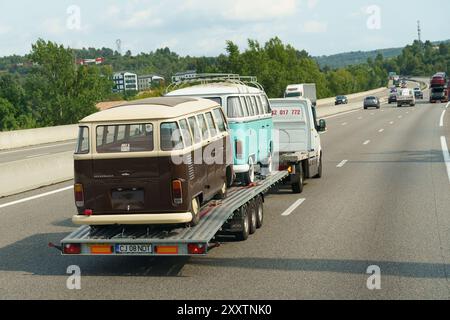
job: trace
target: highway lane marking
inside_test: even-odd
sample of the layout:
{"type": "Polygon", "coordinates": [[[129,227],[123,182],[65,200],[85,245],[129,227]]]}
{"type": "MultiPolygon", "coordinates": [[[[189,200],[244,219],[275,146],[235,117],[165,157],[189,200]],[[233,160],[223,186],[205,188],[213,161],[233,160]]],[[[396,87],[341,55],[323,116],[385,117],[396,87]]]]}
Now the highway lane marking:
{"type": "Polygon", "coordinates": [[[0,156],[2,155],[14,153],[31,151],[36,150],[38,150],[48,148],[63,146],[68,145],[75,145],[76,143],[74,140],[73,142],[67,143],[50,145],[46,146],[32,148],[28,148],[17,150],[10,151],[0,152],[0,156]]]}
{"type": "Polygon", "coordinates": [[[368,140],[364,142],[363,145],[367,145],[372,141],[368,140]]]}
{"type": "Polygon", "coordinates": [[[442,136],[441,139],[441,145],[443,153],[445,165],[446,165],[449,180],[450,182],[450,156],[446,140],[445,136],[442,136]]]}
{"type": "Polygon", "coordinates": [[[345,126],[349,123],[345,122],[341,124],[343,125],[341,126],[345,126]]]}
{"type": "Polygon", "coordinates": [[[358,120],[362,120],[364,118],[362,117],[358,117],[358,120]]]}
{"type": "Polygon", "coordinates": [[[40,154],[28,156],[25,158],[34,158],[43,156],[51,154],[49,153],[42,153],[44,154],[40,154]]]}
{"type": "Polygon", "coordinates": [[[396,122],[393,121],[391,121],[390,124],[392,125],[396,122]]]}
{"type": "Polygon", "coordinates": [[[377,132],[382,133],[386,130],[382,129],[381,129],[377,132]]]}
{"type": "Polygon", "coordinates": [[[446,111],[447,110],[443,110],[440,120],[440,122],[439,126],[442,127],[444,126],[444,119],[446,111]]]}
{"type": "Polygon", "coordinates": [[[348,160],[344,160],[336,166],[338,167],[336,168],[340,168],[344,167],[344,166],[348,161],[348,160]]]}
{"type": "Polygon", "coordinates": [[[0,209],[12,206],[26,202],[34,200],[52,195],[63,192],[69,190],[73,189],[73,186],[69,186],[71,187],[67,187],[52,191],[41,194],[34,196],[15,201],[3,204],[0,205],[0,209]]]}
{"type": "Polygon", "coordinates": [[[400,115],[400,116],[397,117],[400,119],[402,119],[404,117],[400,115]]]}
{"type": "Polygon", "coordinates": [[[340,113],[328,116],[322,117],[319,118],[325,119],[329,119],[337,117],[346,115],[352,113],[359,111],[362,111],[359,109],[355,109],[357,110],[353,110],[340,113]]]}
{"type": "Polygon", "coordinates": [[[283,211],[282,216],[288,216],[301,205],[305,202],[306,199],[299,199],[293,204],[284,212],[283,211]]]}

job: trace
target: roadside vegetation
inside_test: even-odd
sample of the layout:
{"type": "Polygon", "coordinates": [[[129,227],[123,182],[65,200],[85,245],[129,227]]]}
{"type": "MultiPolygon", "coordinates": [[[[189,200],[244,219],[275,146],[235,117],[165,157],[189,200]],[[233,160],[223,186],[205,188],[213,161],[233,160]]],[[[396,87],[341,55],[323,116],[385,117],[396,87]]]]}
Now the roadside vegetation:
{"type": "Polygon", "coordinates": [[[318,91],[318,98],[323,98],[369,90],[387,85],[388,72],[393,71],[403,75],[430,75],[438,71],[450,71],[450,43],[442,43],[438,46],[428,41],[424,43],[416,42],[406,47],[398,57],[386,59],[380,54],[360,64],[334,69],[327,67],[321,68],[315,59],[305,51],[300,51],[275,37],[263,44],[249,39],[247,48],[242,49],[229,40],[226,44],[226,52],[216,57],[182,57],[166,48],[133,56],[130,51],[122,55],[108,48],[74,50],[55,43],[38,40],[32,47],[31,53],[23,57],[15,56],[0,58],[0,131],[60,125],[76,123],[82,118],[96,111],[96,103],[103,101],[130,100],[163,95],[165,87],[155,87],[146,92],[128,92],[124,94],[113,94],[112,71],[130,71],[139,74],[155,74],[163,76],[168,84],[172,75],[180,71],[195,70],[199,73],[233,73],[256,76],[270,97],[281,97],[287,84],[300,83],[316,83],[318,91]],[[78,66],[75,59],[104,57],[106,62],[102,65],[78,66]]]}

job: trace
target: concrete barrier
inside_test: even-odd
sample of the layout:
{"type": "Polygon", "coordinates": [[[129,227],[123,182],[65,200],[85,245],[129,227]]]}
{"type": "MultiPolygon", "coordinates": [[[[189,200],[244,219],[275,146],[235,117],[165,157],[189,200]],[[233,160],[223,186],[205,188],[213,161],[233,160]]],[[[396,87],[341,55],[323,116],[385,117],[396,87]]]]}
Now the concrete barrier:
{"type": "Polygon", "coordinates": [[[73,167],[73,152],[66,152],[29,159],[11,162],[0,164],[0,181],[3,181],[0,185],[0,197],[8,196],[35,189],[73,179],[74,170],[73,167]]]}
{"type": "Polygon", "coordinates": [[[42,144],[71,140],[76,139],[77,135],[78,127],[77,125],[68,125],[66,126],[60,126],[43,128],[23,130],[0,132],[0,150],[13,149],[42,144]]]}

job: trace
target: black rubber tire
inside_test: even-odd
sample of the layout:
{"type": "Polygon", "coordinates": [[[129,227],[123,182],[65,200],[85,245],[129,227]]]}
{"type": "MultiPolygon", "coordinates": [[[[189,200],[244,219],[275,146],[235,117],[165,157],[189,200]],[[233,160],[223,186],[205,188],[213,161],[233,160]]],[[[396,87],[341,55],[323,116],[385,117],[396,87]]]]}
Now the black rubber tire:
{"type": "Polygon", "coordinates": [[[256,233],[257,227],[257,211],[256,202],[254,198],[253,200],[251,200],[248,206],[249,226],[249,234],[251,235],[256,233]]]}
{"type": "Polygon", "coordinates": [[[304,175],[302,167],[300,165],[299,174],[299,181],[296,183],[292,184],[292,192],[295,194],[300,194],[303,192],[304,182],[304,175]]]}
{"type": "Polygon", "coordinates": [[[246,205],[243,205],[238,211],[239,218],[242,229],[240,232],[235,233],[236,240],[241,241],[246,241],[248,238],[250,233],[249,232],[250,230],[248,212],[246,205]]]}
{"type": "Polygon", "coordinates": [[[320,158],[319,163],[318,174],[313,178],[318,179],[322,178],[323,170],[323,155],[321,155],[320,158]]]}
{"type": "Polygon", "coordinates": [[[258,196],[256,199],[257,220],[257,228],[259,229],[263,226],[264,220],[264,205],[263,198],[262,196],[258,196]]]}

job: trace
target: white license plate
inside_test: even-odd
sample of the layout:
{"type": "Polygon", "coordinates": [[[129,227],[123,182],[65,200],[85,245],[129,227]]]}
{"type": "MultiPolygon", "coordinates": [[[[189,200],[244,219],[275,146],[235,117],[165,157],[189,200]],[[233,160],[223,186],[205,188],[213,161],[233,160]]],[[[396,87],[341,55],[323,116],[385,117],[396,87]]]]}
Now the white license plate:
{"type": "Polygon", "coordinates": [[[134,254],[138,255],[139,254],[151,254],[152,252],[152,245],[144,244],[119,244],[115,246],[115,253],[118,254],[130,254],[130,255],[134,254]]]}

